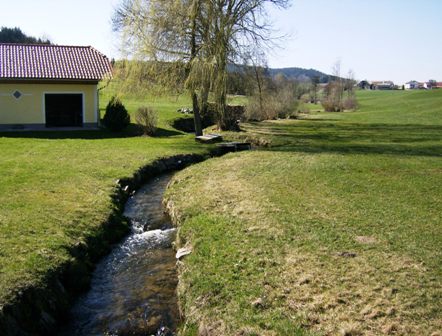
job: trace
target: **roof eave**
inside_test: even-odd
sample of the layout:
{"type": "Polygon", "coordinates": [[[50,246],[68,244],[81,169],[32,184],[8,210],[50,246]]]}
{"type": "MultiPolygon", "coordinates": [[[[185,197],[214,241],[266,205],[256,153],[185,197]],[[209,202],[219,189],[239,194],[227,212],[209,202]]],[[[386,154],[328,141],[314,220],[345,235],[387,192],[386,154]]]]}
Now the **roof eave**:
{"type": "Polygon", "coordinates": [[[0,78],[0,83],[19,84],[97,84],[102,79],[69,79],[49,78],[43,78],[45,79],[39,78],[0,78]]]}

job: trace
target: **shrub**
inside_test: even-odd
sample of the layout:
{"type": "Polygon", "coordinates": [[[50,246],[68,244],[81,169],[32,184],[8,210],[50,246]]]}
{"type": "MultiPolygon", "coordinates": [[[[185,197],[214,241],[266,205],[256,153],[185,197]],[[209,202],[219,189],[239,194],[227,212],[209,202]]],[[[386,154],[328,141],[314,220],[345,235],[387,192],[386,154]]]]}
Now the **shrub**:
{"type": "Polygon", "coordinates": [[[130,123],[130,117],[126,109],[122,103],[117,97],[113,96],[109,102],[106,107],[106,111],[103,120],[103,125],[112,131],[120,131],[127,127],[130,123]]]}
{"type": "Polygon", "coordinates": [[[303,103],[307,103],[311,102],[312,99],[311,98],[309,93],[307,93],[303,94],[300,98],[301,102],[303,103]]]}
{"type": "Polygon", "coordinates": [[[246,106],[245,111],[245,119],[251,121],[260,121],[274,119],[277,117],[277,108],[275,108],[274,99],[271,97],[266,95],[262,97],[262,101],[260,102],[259,96],[255,95],[250,97],[246,106]]]}
{"type": "Polygon", "coordinates": [[[324,108],[325,112],[341,112],[345,110],[356,110],[358,107],[358,103],[356,97],[352,96],[345,98],[341,103],[332,97],[327,97],[323,99],[321,103],[324,108]]]}
{"type": "Polygon", "coordinates": [[[299,102],[289,90],[281,90],[273,94],[267,93],[264,95],[260,105],[259,97],[256,95],[250,97],[245,111],[245,119],[255,121],[269,120],[279,118],[290,118],[296,116],[299,102]]]}
{"type": "Polygon", "coordinates": [[[292,116],[297,110],[300,101],[295,98],[294,91],[289,87],[282,87],[277,90],[274,100],[273,98],[273,103],[277,112],[277,118],[288,118],[292,116]]]}
{"type": "Polygon", "coordinates": [[[339,100],[332,96],[328,96],[330,97],[324,97],[321,102],[321,103],[323,107],[326,112],[339,112],[343,111],[343,107],[341,102],[339,100]]]}
{"type": "Polygon", "coordinates": [[[352,96],[348,97],[344,100],[343,105],[345,110],[356,110],[358,107],[358,103],[356,98],[357,97],[352,96]]]}
{"type": "Polygon", "coordinates": [[[259,100],[257,96],[250,96],[245,109],[245,119],[248,121],[261,121],[265,119],[264,115],[264,111],[261,111],[259,100]]]}
{"type": "Polygon", "coordinates": [[[150,135],[150,136],[154,135],[154,134],[156,130],[158,121],[158,117],[157,113],[153,108],[144,106],[139,108],[138,109],[136,113],[135,119],[138,125],[142,130],[144,135],[150,135]]]}

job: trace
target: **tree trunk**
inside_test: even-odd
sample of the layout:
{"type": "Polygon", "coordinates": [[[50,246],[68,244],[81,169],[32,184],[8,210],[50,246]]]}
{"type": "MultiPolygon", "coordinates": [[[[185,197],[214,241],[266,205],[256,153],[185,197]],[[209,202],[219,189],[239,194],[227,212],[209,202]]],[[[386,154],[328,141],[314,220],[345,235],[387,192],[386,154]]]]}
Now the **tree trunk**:
{"type": "Polygon", "coordinates": [[[262,115],[263,113],[263,101],[262,90],[262,86],[261,79],[259,75],[257,66],[255,64],[254,68],[257,85],[258,87],[259,101],[260,111],[262,115]]]}
{"type": "Polygon", "coordinates": [[[202,128],[201,118],[198,100],[198,97],[195,91],[193,89],[191,94],[192,98],[193,109],[194,119],[195,132],[195,136],[199,136],[203,135],[202,128]]]}
{"type": "Polygon", "coordinates": [[[210,87],[210,80],[208,77],[204,79],[203,84],[201,89],[200,108],[201,106],[200,114],[203,119],[206,118],[210,118],[214,116],[209,116],[208,106],[208,102],[210,87]]]}
{"type": "Polygon", "coordinates": [[[216,82],[216,87],[217,87],[215,96],[215,100],[217,116],[217,125],[220,130],[228,130],[228,125],[226,113],[226,100],[225,77],[224,69],[221,67],[217,69],[216,82]]]}
{"type": "MultiPolygon", "coordinates": [[[[200,7],[199,0],[194,0],[192,6],[192,10],[191,21],[192,19],[191,28],[191,53],[189,63],[190,65],[197,55],[196,28],[196,22],[198,14],[200,7]]],[[[202,136],[202,129],[200,112],[198,100],[198,97],[194,89],[192,89],[191,94],[193,109],[194,116],[195,134],[197,136],[202,136]]]]}
{"type": "Polygon", "coordinates": [[[220,46],[219,44],[220,49],[217,54],[217,64],[215,78],[215,101],[217,116],[217,125],[220,130],[228,130],[229,128],[228,116],[226,114],[226,78],[227,54],[226,45],[225,47],[221,41],[220,46]]]}

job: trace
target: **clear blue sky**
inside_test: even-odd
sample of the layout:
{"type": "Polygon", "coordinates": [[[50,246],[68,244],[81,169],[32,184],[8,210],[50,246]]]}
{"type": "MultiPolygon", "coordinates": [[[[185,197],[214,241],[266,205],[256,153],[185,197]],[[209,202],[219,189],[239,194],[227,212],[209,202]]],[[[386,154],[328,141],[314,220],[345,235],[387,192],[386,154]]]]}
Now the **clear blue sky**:
{"type": "Polygon", "coordinates": [[[281,67],[295,66],[313,68],[330,73],[334,63],[340,58],[344,74],[351,68],[358,79],[381,80],[393,80],[399,84],[413,79],[422,81],[430,79],[442,80],[442,0],[294,0],[291,9],[284,11],[272,11],[271,16],[275,24],[281,32],[287,32],[292,35],[284,44],[284,49],[277,51],[277,55],[270,56],[269,65],[273,67],[281,67]]]}
{"type": "MultiPolygon", "coordinates": [[[[317,69],[329,73],[337,60],[341,60],[343,75],[351,68],[355,73],[357,79],[382,80],[392,80],[400,84],[412,79],[423,81],[430,79],[442,80],[442,0],[293,0],[292,8],[284,11],[270,10],[270,17],[281,34],[290,34],[281,44],[281,48],[269,56],[269,65],[273,67],[288,67],[292,66],[317,69]]],[[[91,45],[111,57],[118,57],[118,42],[110,29],[110,19],[114,8],[120,0],[0,0],[0,26],[20,27],[26,34],[39,37],[46,36],[58,44],[91,45]]]]}

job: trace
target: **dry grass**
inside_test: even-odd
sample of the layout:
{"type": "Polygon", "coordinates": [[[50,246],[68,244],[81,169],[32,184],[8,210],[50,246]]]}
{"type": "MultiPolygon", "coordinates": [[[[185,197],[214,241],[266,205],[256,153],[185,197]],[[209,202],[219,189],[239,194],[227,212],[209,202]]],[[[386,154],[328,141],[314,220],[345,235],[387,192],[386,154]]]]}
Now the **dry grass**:
{"type": "MultiPolygon", "coordinates": [[[[421,335],[425,331],[430,335],[442,328],[439,299],[442,295],[442,289],[435,257],[431,255],[431,245],[425,247],[426,257],[413,255],[413,248],[424,248],[410,245],[421,228],[404,223],[426,222],[424,229],[439,216],[435,212],[408,213],[405,221],[398,212],[405,197],[414,188],[427,190],[427,186],[410,179],[413,174],[407,167],[389,173],[383,172],[385,180],[397,179],[389,184],[382,179],[374,183],[372,176],[361,177],[372,171],[371,166],[360,170],[368,162],[355,159],[358,164],[350,169],[353,159],[345,162],[340,158],[337,171],[347,173],[338,177],[329,173],[338,158],[334,155],[311,155],[287,153],[251,152],[213,160],[177,174],[167,196],[179,213],[181,243],[192,241],[194,252],[181,267],[180,297],[188,328],[184,335],[229,335],[377,335],[421,335]],[[370,187],[374,194],[362,200],[354,196],[370,187]],[[395,228],[392,222],[404,224],[395,228]],[[358,199],[357,207],[352,201],[358,199]],[[403,189],[402,194],[395,189],[403,189]]],[[[428,193],[427,200],[434,207],[434,200],[428,193]]],[[[374,168],[381,170],[377,162],[372,162],[374,168]]]]}
{"type": "MultiPolygon", "coordinates": [[[[303,317],[305,326],[326,335],[335,335],[345,329],[344,335],[378,335],[382,334],[409,335],[420,335],[424,329],[422,323],[416,324],[416,320],[425,321],[429,307],[418,307],[419,296],[424,295],[427,290],[421,282],[425,278],[429,278],[424,267],[409,259],[392,254],[388,255],[381,255],[375,252],[367,253],[351,258],[330,255],[324,252],[315,254],[297,253],[290,251],[287,255],[286,263],[281,277],[289,287],[282,287],[281,290],[289,291],[286,296],[286,305],[294,314],[298,314],[303,317]]],[[[440,320],[434,319],[428,321],[427,329],[435,331],[442,327],[440,320]]],[[[431,281],[433,286],[437,286],[435,279],[431,281]]]]}
{"type": "Polygon", "coordinates": [[[180,244],[192,242],[193,254],[186,258],[180,272],[180,302],[187,319],[181,335],[195,335],[207,333],[226,335],[436,335],[442,330],[442,217],[441,134],[441,92],[360,93],[361,109],[353,113],[320,113],[315,120],[278,121],[243,124],[244,132],[223,136],[266,144],[265,150],[234,154],[199,165],[178,174],[167,195],[180,219],[180,244]]]}

